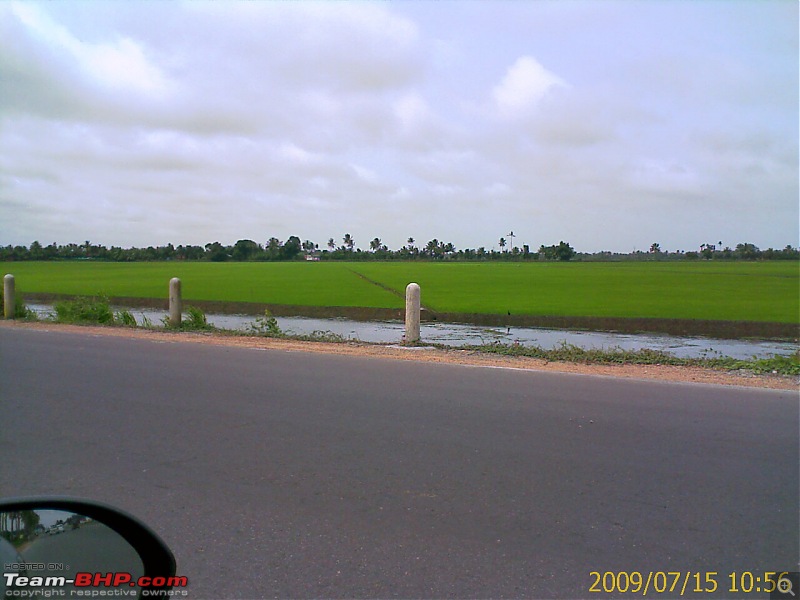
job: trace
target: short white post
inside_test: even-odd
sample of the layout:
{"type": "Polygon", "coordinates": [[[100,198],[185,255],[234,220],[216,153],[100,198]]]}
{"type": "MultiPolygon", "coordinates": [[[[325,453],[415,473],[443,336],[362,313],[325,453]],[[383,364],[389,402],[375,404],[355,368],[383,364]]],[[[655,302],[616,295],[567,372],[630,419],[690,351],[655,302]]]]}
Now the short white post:
{"type": "Polygon", "coordinates": [[[181,279],[175,277],[170,280],[169,285],[169,322],[171,327],[179,327],[181,323],[182,315],[181,279]]]}
{"type": "Polygon", "coordinates": [[[4,277],[4,318],[9,319],[14,319],[15,315],[15,277],[11,274],[6,274],[4,277]]]}
{"type": "Polygon", "coordinates": [[[417,343],[420,339],[420,286],[416,283],[409,283],[406,289],[406,304],[405,327],[405,343],[410,344],[417,343]]]}

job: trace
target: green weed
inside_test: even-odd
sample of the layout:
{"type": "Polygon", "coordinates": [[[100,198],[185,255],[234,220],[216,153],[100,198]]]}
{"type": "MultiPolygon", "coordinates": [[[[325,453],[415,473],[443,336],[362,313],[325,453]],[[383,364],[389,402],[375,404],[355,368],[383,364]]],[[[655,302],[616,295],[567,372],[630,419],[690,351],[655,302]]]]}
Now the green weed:
{"type": "Polygon", "coordinates": [[[693,358],[681,358],[666,352],[649,349],[627,350],[617,347],[602,349],[586,349],[564,342],[552,349],[545,349],[539,346],[524,346],[517,344],[494,343],[475,346],[463,346],[459,349],[511,356],[524,356],[556,362],[569,362],[599,364],[628,364],[653,365],[695,366],[725,370],[747,370],[759,374],[772,373],[784,375],[800,375],[800,351],[788,356],[775,355],[769,358],[761,359],[755,358],[744,360],[724,356],[693,358]]]}
{"type": "MultiPolygon", "coordinates": [[[[20,294],[17,293],[15,298],[14,315],[13,319],[19,319],[31,321],[39,320],[37,314],[26,306],[20,294]]],[[[0,317],[4,316],[4,296],[2,288],[0,288],[0,317]]]]}
{"type": "Polygon", "coordinates": [[[207,322],[206,316],[202,309],[192,306],[186,306],[186,316],[177,327],[172,326],[168,315],[162,318],[162,323],[165,328],[170,329],[177,329],[191,331],[211,331],[216,329],[207,322]]]}
{"type": "Polygon", "coordinates": [[[345,343],[349,341],[354,341],[339,334],[325,330],[315,330],[308,334],[292,335],[289,338],[301,341],[323,342],[330,343],[345,343]]]}
{"type": "Polygon", "coordinates": [[[71,300],[67,300],[56,302],[54,306],[55,314],[54,321],[62,323],[75,323],[110,324],[114,324],[114,315],[110,307],[107,296],[101,294],[95,297],[78,297],[71,300]]]}
{"type": "Polygon", "coordinates": [[[280,328],[276,319],[269,310],[265,310],[263,317],[258,317],[254,322],[249,325],[248,331],[253,334],[262,336],[273,337],[283,337],[284,333],[280,328]]]}
{"type": "Polygon", "coordinates": [[[131,312],[127,310],[123,310],[118,312],[114,316],[114,320],[115,324],[117,324],[128,327],[137,327],[137,323],[135,318],[131,312]]]}

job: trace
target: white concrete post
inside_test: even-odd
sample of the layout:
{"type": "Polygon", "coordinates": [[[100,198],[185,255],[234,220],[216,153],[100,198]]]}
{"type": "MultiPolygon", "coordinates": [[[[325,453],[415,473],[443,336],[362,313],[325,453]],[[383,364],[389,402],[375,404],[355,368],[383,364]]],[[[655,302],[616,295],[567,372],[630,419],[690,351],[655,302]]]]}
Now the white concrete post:
{"type": "Polygon", "coordinates": [[[405,327],[405,344],[411,344],[420,341],[420,286],[415,283],[409,283],[406,289],[406,304],[405,327]]]}
{"type": "Polygon", "coordinates": [[[181,323],[182,313],[181,280],[176,277],[170,280],[169,285],[169,322],[172,327],[179,327],[181,323]]]}
{"type": "Polygon", "coordinates": [[[4,277],[4,318],[9,319],[13,319],[15,316],[15,277],[11,274],[6,274],[4,277]]]}

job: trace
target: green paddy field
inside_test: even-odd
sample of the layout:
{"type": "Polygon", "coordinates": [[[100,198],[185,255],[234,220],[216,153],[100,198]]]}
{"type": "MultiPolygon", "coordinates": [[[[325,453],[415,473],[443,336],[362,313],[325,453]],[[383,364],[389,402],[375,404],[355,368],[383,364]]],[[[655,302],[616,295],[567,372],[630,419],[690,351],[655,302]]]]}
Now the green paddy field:
{"type": "Polygon", "coordinates": [[[166,299],[170,277],[182,278],[184,300],[336,308],[402,309],[405,285],[413,281],[421,285],[423,306],[438,313],[459,314],[648,319],[664,319],[765,322],[789,324],[800,324],[800,264],[793,261],[755,262],[690,262],[560,263],[441,263],[419,262],[383,263],[311,262],[273,263],[112,263],[75,261],[67,262],[2,262],[3,273],[14,273],[19,294],[87,295],[104,294],[112,298],[139,298],[166,299]]]}

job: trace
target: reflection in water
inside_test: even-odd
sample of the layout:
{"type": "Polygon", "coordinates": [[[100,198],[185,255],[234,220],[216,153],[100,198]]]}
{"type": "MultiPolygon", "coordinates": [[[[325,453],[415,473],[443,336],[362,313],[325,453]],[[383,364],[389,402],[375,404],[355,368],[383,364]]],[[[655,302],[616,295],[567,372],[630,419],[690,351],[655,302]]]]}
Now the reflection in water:
{"type": "MultiPolygon", "coordinates": [[[[654,334],[627,334],[512,327],[488,327],[473,325],[423,322],[420,327],[423,342],[454,346],[499,343],[541,347],[549,350],[565,343],[588,349],[602,349],[621,348],[625,350],[651,349],[670,353],[681,358],[694,358],[727,356],[738,359],[767,358],[775,354],[789,355],[799,350],[798,344],[767,341],[735,340],[695,337],[678,337],[654,334]]],[[[365,322],[342,319],[321,319],[298,317],[277,317],[279,327],[289,334],[306,335],[316,332],[329,332],[345,338],[374,343],[400,343],[404,333],[404,324],[398,321],[380,322],[365,322]]],[[[208,314],[207,319],[210,324],[223,329],[247,331],[257,317],[249,315],[208,314]]],[[[159,325],[166,312],[152,309],[129,309],[140,325],[146,319],[154,325],[159,325]]],[[[43,316],[52,312],[52,307],[43,305],[29,305],[31,309],[43,316]]]]}
{"type": "MultiPolygon", "coordinates": [[[[41,587],[25,586],[27,596],[41,597],[51,590],[71,590],[76,587],[63,581],[74,579],[77,573],[110,573],[121,572],[130,573],[134,581],[144,574],[144,566],[135,549],[118,533],[104,524],[86,517],[69,512],[53,510],[0,512],[0,554],[4,567],[4,573],[15,573],[29,578],[38,577],[44,578],[41,587]]],[[[5,598],[12,589],[5,590],[7,578],[3,577],[0,583],[0,596],[5,598]]]]}

